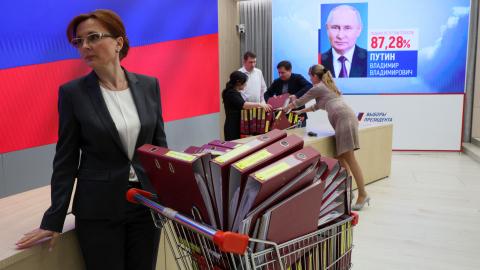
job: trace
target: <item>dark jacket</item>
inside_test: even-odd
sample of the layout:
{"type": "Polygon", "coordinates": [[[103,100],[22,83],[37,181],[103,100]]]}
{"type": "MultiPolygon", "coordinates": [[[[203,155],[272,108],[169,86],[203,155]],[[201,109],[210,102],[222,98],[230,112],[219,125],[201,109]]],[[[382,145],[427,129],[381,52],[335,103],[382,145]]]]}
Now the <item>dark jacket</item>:
{"type": "MultiPolygon", "coordinates": [[[[117,130],[108,110],[100,89],[97,75],[92,72],[86,76],[72,81],[60,87],[58,100],[59,120],[58,140],[53,165],[53,172],[51,180],[51,207],[45,212],[40,228],[60,232],[62,229],[73,188],[75,178],[77,178],[77,184],[73,204],[73,212],[77,218],[92,219],[124,219],[126,203],[125,194],[127,189],[130,164],[133,164],[143,188],[153,191],[136,154],[130,161],[122,144],[117,130]]],[[[157,79],[125,71],[129,85],[139,116],[141,127],[136,144],[137,148],[146,143],[167,147],[161,108],[159,83],[157,79]]]]}
{"type": "MultiPolygon", "coordinates": [[[[298,74],[292,73],[288,81],[288,92],[290,95],[294,95],[298,98],[305,94],[311,87],[312,89],[312,84],[305,79],[302,75],[298,74]]],[[[265,101],[266,101],[271,97],[277,95],[281,95],[284,81],[283,82],[280,78],[276,78],[267,90],[264,95],[265,101]]]]}
{"type": "MultiPolygon", "coordinates": [[[[355,48],[353,56],[351,68],[349,73],[349,77],[367,77],[367,61],[368,55],[366,50],[355,45],[355,48]]],[[[336,76],[333,63],[333,58],[332,47],[326,52],[322,53],[321,58],[321,63],[326,69],[330,70],[333,76],[336,76]]]]}
{"type": "MultiPolygon", "coordinates": [[[[304,95],[308,90],[312,88],[312,84],[305,79],[302,75],[298,74],[292,73],[288,81],[288,92],[290,95],[294,95],[298,98],[304,95]]],[[[282,91],[284,82],[280,78],[276,78],[267,90],[264,95],[266,103],[270,97],[282,94],[282,91]]],[[[305,113],[300,115],[307,119],[307,115],[305,113]]],[[[305,107],[303,106],[296,109],[304,109],[305,107]]]]}

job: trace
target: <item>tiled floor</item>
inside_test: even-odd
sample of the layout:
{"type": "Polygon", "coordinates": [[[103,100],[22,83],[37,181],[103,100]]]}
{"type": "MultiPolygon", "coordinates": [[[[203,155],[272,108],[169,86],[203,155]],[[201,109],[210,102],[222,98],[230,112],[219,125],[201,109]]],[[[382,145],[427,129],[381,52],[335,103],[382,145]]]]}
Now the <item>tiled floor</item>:
{"type": "Polygon", "coordinates": [[[353,270],[433,269],[480,270],[480,164],[464,154],[456,153],[411,153],[394,153],[392,160],[392,171],[390,177],[367,186],[367,190],[371,197],[371,205],[360,212],[360,222],[354,232],[353,270]]]}

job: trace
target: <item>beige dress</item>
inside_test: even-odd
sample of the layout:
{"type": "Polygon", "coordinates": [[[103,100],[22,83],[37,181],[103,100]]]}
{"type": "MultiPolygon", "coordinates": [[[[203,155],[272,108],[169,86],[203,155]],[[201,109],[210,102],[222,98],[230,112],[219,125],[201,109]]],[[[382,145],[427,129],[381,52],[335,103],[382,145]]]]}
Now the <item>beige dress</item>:
{"type": "Polygon", "coordinates": [[[321,83],[315,85],[306,93],[294,102],[295,107],[300,107],[309,101],[315,98],[316,102],[311,108],[314,111],[321,109],[326,111],[330,122],[335,131],[337,156],[349,151],[359,149],[358,128],[358,120],[353,111],[345,102],[342,96],[337,96],[337,94],[331,90],[327,88],[327,86],[321,82],[321,83]]]}

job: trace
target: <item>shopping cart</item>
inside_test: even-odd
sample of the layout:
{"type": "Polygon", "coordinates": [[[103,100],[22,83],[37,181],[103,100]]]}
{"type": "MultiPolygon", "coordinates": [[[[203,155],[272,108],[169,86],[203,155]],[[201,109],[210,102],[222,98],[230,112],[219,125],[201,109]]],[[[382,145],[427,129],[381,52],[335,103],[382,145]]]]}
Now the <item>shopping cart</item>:
{"type": "Polygon", "coordinates": [[[133,203],[139,203],[150,208],[155,225],[163,230],[166,239],[172,251],[179,269],[187,269],[204,270],[239,269],[252,270],[256,269],[281,270],[342,270],[351,268],[352,241],[353,237],[352,227],[358,223],[358,215],[354,213],[350,216],[346,216],[340,221],[330,226],[281,244],[250,238],[246,235],[216,230],[194,221],[172,209],[163,206],[153,201],[153,195],[143,190],[131,188],[127,193],[127,200],[133,203]]]}

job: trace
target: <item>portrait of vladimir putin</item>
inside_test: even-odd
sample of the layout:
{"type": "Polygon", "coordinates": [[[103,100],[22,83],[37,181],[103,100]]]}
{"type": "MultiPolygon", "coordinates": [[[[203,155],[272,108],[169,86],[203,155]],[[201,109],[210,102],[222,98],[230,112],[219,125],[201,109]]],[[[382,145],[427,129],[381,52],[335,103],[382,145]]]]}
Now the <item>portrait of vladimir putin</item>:
{"type": "Polygon", "coordinates": [[[326,26],[328,37],[331,47],[328,51],[321,53],[321,64],[331,71],[335,78],[362,77],[367,77],[367,51],[356,44],[359,37],[362,31],[362,20],[359,12],[355,7],[348,5],[339,5],[331,10],[328,15],[326,22],[326,26]]]}

